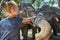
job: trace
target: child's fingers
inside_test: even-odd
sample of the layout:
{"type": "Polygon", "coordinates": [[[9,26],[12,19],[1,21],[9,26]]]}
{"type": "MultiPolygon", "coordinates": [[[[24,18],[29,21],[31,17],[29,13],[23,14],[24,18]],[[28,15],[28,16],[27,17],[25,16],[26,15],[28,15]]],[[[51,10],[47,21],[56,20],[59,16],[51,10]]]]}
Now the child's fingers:
{"type": "Polygon", "coordinates": [[[27,18],[27,20],[32,20],[32,18],[27,18]]]}

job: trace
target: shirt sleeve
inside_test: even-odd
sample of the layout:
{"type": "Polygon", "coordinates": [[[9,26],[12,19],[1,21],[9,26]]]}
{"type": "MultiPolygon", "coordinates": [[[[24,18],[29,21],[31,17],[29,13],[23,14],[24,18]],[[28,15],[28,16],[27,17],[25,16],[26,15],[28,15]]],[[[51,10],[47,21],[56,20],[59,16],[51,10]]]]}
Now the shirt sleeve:
{"type": "Polygon", "coordinates": [[[23,18],[20,16],[19,16],[17,20],[18,20],[18,23],[22,23],[23,18]]]}

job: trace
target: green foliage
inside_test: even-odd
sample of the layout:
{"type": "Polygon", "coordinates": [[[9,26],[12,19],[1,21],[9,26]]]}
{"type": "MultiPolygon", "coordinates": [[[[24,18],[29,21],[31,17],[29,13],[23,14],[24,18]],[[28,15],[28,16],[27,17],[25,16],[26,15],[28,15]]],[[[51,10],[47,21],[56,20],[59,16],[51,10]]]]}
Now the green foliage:
{"type": "Polygon", "coordinates": [[[41,6],[41,2],[45,0],[36,0],[33,4],[34,7],[37,8],[41,6]]]}
{"type": "Polygon", "coordinates": [[[15,1],[17,4],[18,6],[20,2],[21,3],[25,0],[12,0],[15,1]]]}
{"type": "Polygon", "coordinates": [[[51,0],[47,3],[53,5],[55,2],[55,0],[51,0]]]}
{"type": "MultiPolygon", "coordinates": [[[[36,9],[36,8],[40,7],[43,4],[53,5],[55,3],[55,0],[49,0],[48,2],[45,2],[45,0],[29,0],[29,2],[31,5],[33,5],[34,8],[36,9]]],[[[15,1],[19,5],[21,3],[24,2],[24,0],[12,0],[15,1]]],[[[3,16],[4,14],[2,14],[3,16]]],[[[0,0],[1,3],[1,0],[0,0]]],[[[27,0],[28,1],[28,0],[27,0]]],[[[2,12],[3,13],[3,12],[2,12]]],[[[1,13],[0,13],[1,14],[1,13]]]]}
{"type": "MultiPolygon", "coordinates": [[[[44,3],[44,4],[53,5],[55,1],[56,0],[49,0],[48,2],[44,2],[46,0],[29,0],[29,1],[30,4],[34,4],[32,5],[37,8],[41,6],[42,4],[43,1],[44,3]]],[[[24,0],[12,0],[14,1],[18,4],[24,2],[24,0]]],[[[28,0],[25,0],[27,1],[28,1],[28,0]]]]}
{"type": "Polygon", "coordinates": [[[21,0],[12,0],[14,1],[18,4],[20,1],[21,0]]]}
{"type": "Polygon", "coordinates": [[[37,0],[29,0],[29,3],[32,4],[37,0]]]}

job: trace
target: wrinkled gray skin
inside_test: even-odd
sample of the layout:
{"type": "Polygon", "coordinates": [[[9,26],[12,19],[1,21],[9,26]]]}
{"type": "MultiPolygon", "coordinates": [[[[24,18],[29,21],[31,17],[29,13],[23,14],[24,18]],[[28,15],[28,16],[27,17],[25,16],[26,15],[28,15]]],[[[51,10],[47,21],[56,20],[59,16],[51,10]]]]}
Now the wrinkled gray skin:
{"type": "Polygon", "coordinates": [[[52,32],[51,29],[51,27],[48,21],[44,19],[46,18],[43,17],[43,14],[42,16],[40,12],[39,15],[38,13],[34,19],[33,18],[33,23],[42,30],[40,32],[35,34],[35,40],[49,40],[50,37],[52,32]]]}
{"type": "MultiPolygon", "coordinates": [[[[20,14],[23,18],[31,17],[31,18],[34,18],[32,19],[32,23],[33,23],[32,25],[34,24],[35,25],[41,29],[41,31],[39,32],[39,34],[37,33],[35,37],[36,38],[36,40],[42,40],[42,38],[45,38],[46,37],[46,40],[48,40],[51,34],[51,28],[49,23],[45,19],[42,13],[35,12],[35,10],[33,10],[34,9],[30,4],[27,4],[27,3],[25,4],[25,3],[21,4],[21,6],[20,6],[20,14]],[[46,22],[49,25],[45,27],[45,26],[41,26],[41,22],[43,22],[43,21],[46,22]],[[31,7],[29,10],[29,5],[31,7]],[[32,10],[31,8],[33,8],[32,10]],[[47,36],[47,34],[49,35],[47,36]],[[40,36],[42,36],[41,38],[40,36]],[[39,35],[39,36],[36,36],[39,35]],[[46,30],[46,29],[48,29],[46,30]],[[46,31],[44,32],[44,31],[46,31]],[[43,34],[43,33],[45,33],[43,34]],[[37,37],[39,37],[37,38],[37,37]],[[42,33],[42,34],[41,34],[42,33]],[[48,38],[47,37],[48,37],[48,38]],[[39,39],[40,38],[40,39],[39,39]]],[[[31,23],[30,23],[31,24],[31,23]]],[[[42,24],[43,25],[43,24],[42,24]]],[[[46,25],[46,24],[45,24],[46,25]]]]}
{"type": "Polygon", "coordinates": [[[53,30],[53,35],[57,35],[57,33],[60,33],[60,26],[59,28],[60,22],[60,9],[55,7],[52,7],[48,5],[43,5],[42,7],[37,9],[37,11],[42,13],[46,20],[50,23],[53,30]]]}
{"type": "MultiPolygon", "coordinates": [[[[32,17],[34,14],[34,8],[28,3],[21,3],[20,8],[19,6],[20,12],[19,10],[20,13],[19,14],[24,18],[32,17]]],[[[34,28],[33,27],[33,23],[31,22],[28,24],[22,24],[21,28],[23,37],[23,40],[28,40],[27,37],[28,33],[28,29],[30,29],[30,27],[33,31],[34,28]]],[[[33,40],[35,39],[35,35],[34,32],[32,33],[33,35],[33,40]]]]}

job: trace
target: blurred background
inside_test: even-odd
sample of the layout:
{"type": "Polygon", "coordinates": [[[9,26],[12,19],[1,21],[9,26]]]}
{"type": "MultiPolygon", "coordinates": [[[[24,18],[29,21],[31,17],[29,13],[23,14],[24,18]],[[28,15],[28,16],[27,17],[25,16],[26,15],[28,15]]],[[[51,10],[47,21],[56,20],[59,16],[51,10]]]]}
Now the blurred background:
{"type": "MultiPolygon", "coordinates": [[[[13,0],[13,1],[15,1],[18,5],[20,5],[20,3],[30,3],[36,9],[42,7],[43,5],[50,5],[50,6],[54,6],[54,7],[60,7],[60,0],[13,0]]],[[[0,20],[1,18],[4,18],[4,14],[3,14],[4,12],[0,12],[0,15],[2,15],[2,16],[0,16],[0,20]]],[[[10,0],[0,0],[0,4],[1,4],[1,1],[10,1],[10,0]]],[[[12,0],[11,0],[12,1],[12,0]]],[[[1,8],[0,9],[1,9],[1,8]]]]}

